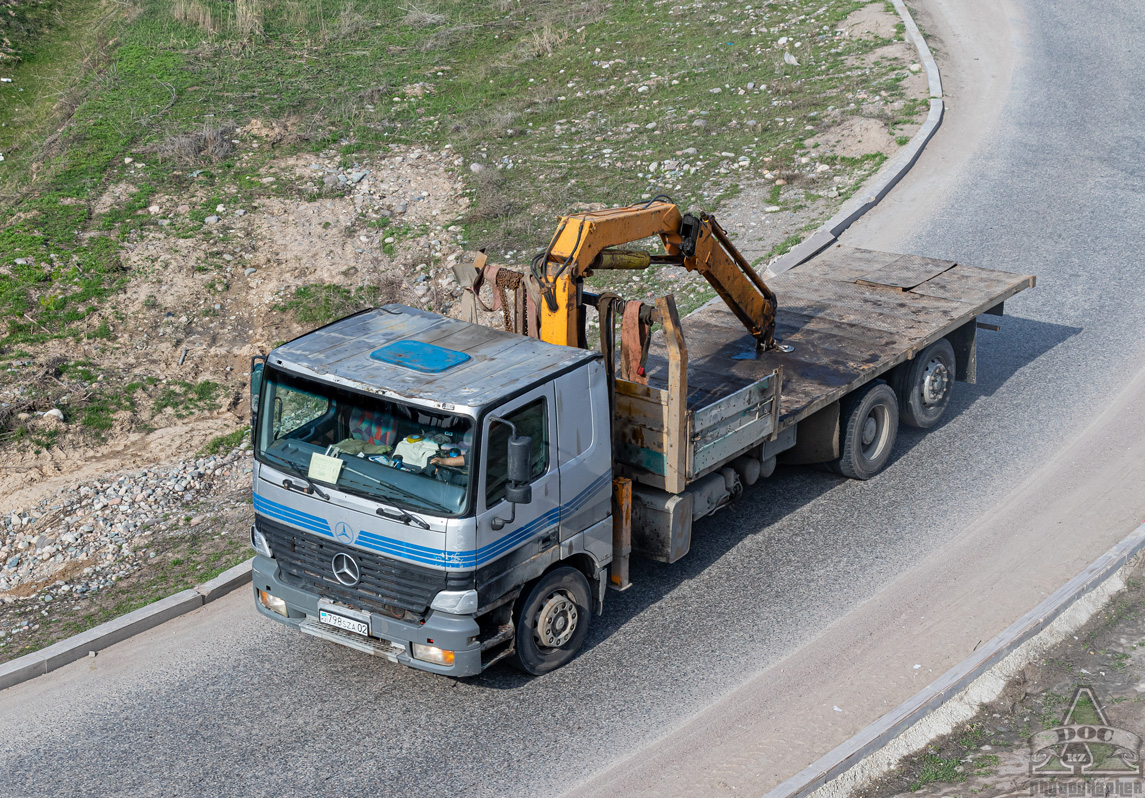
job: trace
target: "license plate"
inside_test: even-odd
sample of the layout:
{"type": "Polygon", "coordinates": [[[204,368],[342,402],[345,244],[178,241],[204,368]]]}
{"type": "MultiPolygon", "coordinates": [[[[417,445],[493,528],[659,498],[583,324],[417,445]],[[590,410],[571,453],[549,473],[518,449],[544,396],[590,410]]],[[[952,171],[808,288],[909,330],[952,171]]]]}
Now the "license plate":
{"type": "Polygon", "coordinates": [[[321,623],[358,634],[367,637],[369,633],[368,624],[354,619],[328,612],[324,610],[320,610],[319,619],[321,623]]]}

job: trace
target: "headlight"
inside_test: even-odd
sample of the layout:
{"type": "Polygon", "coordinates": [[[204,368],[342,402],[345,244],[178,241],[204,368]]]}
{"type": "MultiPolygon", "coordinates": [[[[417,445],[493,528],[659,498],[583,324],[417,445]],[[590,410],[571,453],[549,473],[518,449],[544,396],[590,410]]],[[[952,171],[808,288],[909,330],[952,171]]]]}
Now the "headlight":
{"type": "Polygon", "coordinates": [[[442,591],[437,594],[430,605],[432,609],[453,614],[466,614],[476,612],[478,605],[478,598],[476,590],[466,590],[464,591],[442,591]]]}
{"type": "Polygon", "coordinates": [[[412,648],[413,657],[417,659],[435,664],[446,666],[453,666],[455,656],[453,651],[443,649],[428,645],[413,643],[412,648]]]}
{"type": "Polygon", "coordinates": [[[268,558],[273,558],[273,553],[265,537],[253,524],[250,530],[250,544],[258,554],[268,558]]]}
{"type": "Polygon", "coordinates": [[[286,604],[283,599],[273,596],[262,590],[258,591],[259,598],[264,607],[272,611],[285,617],[288,615],[286,604]]]}

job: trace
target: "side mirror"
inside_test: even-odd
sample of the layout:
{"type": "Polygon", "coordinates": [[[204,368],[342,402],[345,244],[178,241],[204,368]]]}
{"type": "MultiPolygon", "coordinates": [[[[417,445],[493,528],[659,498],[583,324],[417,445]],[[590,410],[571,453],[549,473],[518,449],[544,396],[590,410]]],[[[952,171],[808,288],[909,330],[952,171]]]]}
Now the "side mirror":
{"type": "Polygon", "coordinates": [[[532,437],[517,435],[515,425],[503,419],[497,418],[493,420],[510,426],[512,433],[507,444],[507,471],[508,483],[505,489],[505,499],[513,506],[509,519],[495,518],[491,521],[492,530],[500,530],[507,524],[515,521],[516,504],[530,504],[532,500],[531,485],[527,484],[531,477],[532,453],[532,437]]]}
{"type": "Polygon", "coordinates": [[[531,503],[531,485],[507,485],[505,496],[508,501],[514,504],[527,504],[531,503]]]}
{"type": "Polygon", "coordinates": [[[506,488],[506,499],[513,504],[527,504],[531,502],[531,485],[525,484],[530,481],[531,475],[532,451],[532,438],[528,436],[519,436],[514,433],[509,437],[507,448],[507,474],[509,482],[506,488]]]}
{"type": "Polygon", "coordinates": [[[253,444],[257,422],[259,401],[261,393],[265,360],[265,356],[253,356],[251,360],[250,383],[250,399],[251,439],[253,444]]]}
{"type": "Polygon", "coordinates": [[[530,481],[532,454],[532,438],[528,436],[519,436],[513,433],[508,440],[507,467],[507,475],[510,483],[525,483],[530,481]]]}

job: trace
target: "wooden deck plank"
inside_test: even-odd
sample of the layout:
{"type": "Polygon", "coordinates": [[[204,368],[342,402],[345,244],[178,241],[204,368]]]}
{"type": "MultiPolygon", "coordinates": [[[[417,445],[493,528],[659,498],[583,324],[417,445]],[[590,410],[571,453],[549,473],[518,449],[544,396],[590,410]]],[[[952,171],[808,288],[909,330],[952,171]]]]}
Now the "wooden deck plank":
{"type": "MultiPolygon", "coordinates": [[[[822,252],[809,262],[796,267],[795,271],[806,276],[812,276],[850,283],[865,274],[887,265],[898,256],[894,254],[870,250],[859,249],[835,245],[822,252]]],[[[771,278],[769,285],[777,278],[771,278]]]]}

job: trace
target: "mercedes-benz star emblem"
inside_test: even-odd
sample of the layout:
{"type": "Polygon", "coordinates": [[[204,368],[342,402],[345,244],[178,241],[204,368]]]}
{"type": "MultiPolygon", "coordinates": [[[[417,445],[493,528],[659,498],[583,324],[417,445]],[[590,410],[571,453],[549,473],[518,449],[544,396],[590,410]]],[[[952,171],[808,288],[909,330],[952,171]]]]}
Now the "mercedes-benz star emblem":
{"type": "Polygon", "coordinates": [[[352,586],[358,583],[360,579],[360,571],[359,566],[353,557],[345,553],[337,553],[332,560],[332,566],[333,574],[339,582],[347,586],[352,586]]]}
{"type": "Polygon", "coordinates": [[[334,532],[334,536],[341,542],[346,544],[353,543],[355,536],[352,530],[348,524],[344,522],[339,522],[336,526],[334,532]]]}

